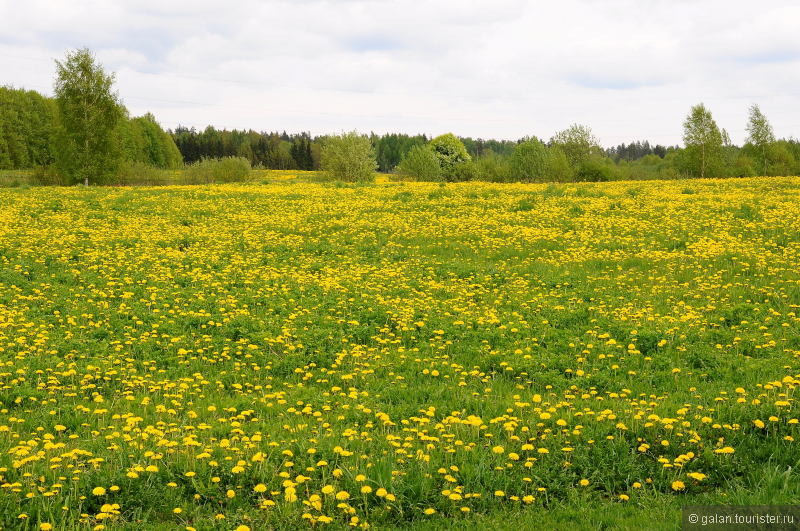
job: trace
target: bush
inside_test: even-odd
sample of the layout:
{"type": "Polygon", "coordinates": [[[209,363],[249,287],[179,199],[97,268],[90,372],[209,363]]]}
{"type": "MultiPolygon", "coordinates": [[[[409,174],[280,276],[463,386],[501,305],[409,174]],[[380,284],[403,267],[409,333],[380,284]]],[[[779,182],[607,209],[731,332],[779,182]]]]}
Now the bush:
{"type": "Polygon", "coordinates": [[[557,182],[566,182],[571,180],[573,175],[573,171],[563,150],[557,146],[552,146],[549,148],[548,169],[548,179],[557,182]]]}
{"type": "Polygon", "coordinates": [[[329,137],[323,140],[320,156],[320,166],[332,179],[350,182],[374,182],[377,165],[374,149],[369,139],[353,131],[341,135],[329,137]]]}
{"type": "Polygon", "coordinates": [[[540,182],[548,179],[549,161],[549,155],[547,147],[539,141],[535,139],[528,141],[522,142],[515,147],[511,159],[512,176],[515,181],[532,182],[540,182]]]}
{"type": "Polygon", "coordinates": [[[429,146],[415,146],[407,153],[398,166],[396,171],[401,175],[410,176],[422,181],[440,181],[442,178],[442,170],[436,155],[429,146]]]}
{"type": "Polygon", "coordinates": [[[475,163],[478,179],[494,182],[509,182],[512,177],[512,170],[507,158],[490,151],[487,154],[477,159],[475,163]]]}
{"type": "Polygon", "coordinates": [[[598,182],[603,182],[612,180],[615,175],[615,169],[612,164],[608,164],[607,160],[597,157],[590,157],[579,164],[575,176],[575,181],[598,182]]]}
{"type": "Polygon", "coordinates": [[[454,182],[469,181],[478,179],[478,170],[476,164],[470,161],[466,161],[452,166],[449,170],[445,172],[445,178],[447,181],[454,182]]]}
{"type": "Polygon", "coordinates": [[[185,174],[187,183],[192,184],[223,183],[245,181],[249,175],[251,168],[250,163],[246,158],[240,157],[222,157],[224,158],[214,159],[206,158],[186,166],[185,174]]]}
{"type": "Polygon", "coordinates": [[[114,184],[125,186],[134,185],[139,185],[152,186],[170,184],[165,171],[148,164],[141,162],[132,162],[126,161],[121,167],[115,179],[114,184]]]}
{"type": "Polygon", "coordinates": [[[441,167],[446,175],[452,167],[461,163],[470,162],[471,158],[462,142],[452,134],[448,133],[437,137],[430,141],[429,145],[438,158],[441,167]]]}
{"type": "Polygon", "coordinates": [[[52,166],[39,166],[35,167],[31,176],[31,180],[35,185],[49,186],[53,185],[58,186],[62,186],[67,184],[67,179],[60,173],[56,167],[51,165],[52,166]]]}

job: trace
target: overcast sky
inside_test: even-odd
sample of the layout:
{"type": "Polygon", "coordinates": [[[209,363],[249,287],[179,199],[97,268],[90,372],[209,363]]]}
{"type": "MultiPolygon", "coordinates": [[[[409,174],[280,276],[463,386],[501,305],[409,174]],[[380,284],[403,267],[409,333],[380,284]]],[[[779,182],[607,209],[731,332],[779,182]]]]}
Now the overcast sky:
{"type": "Polygon", "coordinates": [[[509,0],[473,1],[316,0],[207,2],[200,0],[80,1],[0,0],[0,83],[51,93],[55,58],[62,58],[66,50],[88,45],[107,69],[116,72],[119,95],[134,116],[151,110],[163,126],[247,128],[319,134],[348,130],[439,134],[450,131],[462,136],[513,139],[532,134],[545,139],[574,122],[589,125],[605,146],[642,138],[664,144],[681,144],[683,120],[692,104],[704,102],[737,144],[744,140],[748,105],[758,103],[780,137],[800,136],[800,2],[785,0],[746,1],[734,0],[562,0],[558,2],[509,0]]]}

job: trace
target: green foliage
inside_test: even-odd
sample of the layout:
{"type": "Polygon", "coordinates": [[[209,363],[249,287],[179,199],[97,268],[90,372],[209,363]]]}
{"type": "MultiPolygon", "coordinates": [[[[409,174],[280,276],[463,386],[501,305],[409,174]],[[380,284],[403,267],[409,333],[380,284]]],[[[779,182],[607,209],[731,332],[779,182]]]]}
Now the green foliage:
{"type": "Polygon", "coordinates": [[[477,174],[479,179],[494,182],[508,182],[512,180],[512,167],[509,161],[509,157],[498,154],[489,149],[485,154],[477,159],[475,163],[477,174]]]}
{"type": "MultiPolygon", "coordinates": [[[[311,140],[309,134],[301,134],[291,145],[289,152],[291,156],[296,163],[298,170],[308,171],[314,169],[314,160],[311,140]]],[[[240,156],[249,156],[251,159],[253,155],[249,144],[243,144],[240,150],[240,156]]]]}
{"type": "Polygon", "coordinates": [[[466,161],[453,165],[445,174],[446,181],[455,182],[471,181],[479,178],[478,168],[474,162],[470,161],[466,161]]]}
{"type": "Polygon", "coordinates": [[[53,160],[51,148],[55,115],[55,106],[52,100],[41,95],[34,91],[27,91],[0,86],[0,169],[18,169],[51,164],[53,160]]]}
{"type": "Polygon", "coordinates": [[[605,157],[593,156],[582,161],[576,170],[575,177],[575,181],[594,182],[603,182],[613,180],[616,175],[613,161],[605,157]]]}
{"type": "MultiPolygon", "coordinates": [[[[57,88],[62,95],[60,103],[34,92],[0,86],[0,169],[36,171],[36,183],[76,183],[93,174],[92,182],[112,184],[127,182],[174,182],[173,176],[156,170],[179,169],[186,162],[233,157],[245,158],[256,168],[313,170],[322,167],[322,140],[307,133],[260,133],[250,130],[218,130],[210,126],[201,132],[181,127],[165,133],[152,114],[131,118],[110,91],[114,76],[105,74],[87,49],[71,53],[60,67],[57,88]],[[110,135],[104,121],[120,114],[110,135]],[[91,102],[91,113],[81,113],[81,102],[91,102]],[[74,130],[83,133],[67,134],[69,123],[74,130]],[[85,134],[87,122],[92,125],[91,134],[85,134]]],[[[369,136],[376,155],[360,159],[370,169],[360,171],[361,177],[328,174],[327,179],[352,180],[373,178],[374,158],[380,171],[398,170],[391,180],[403,179],[460,181],[477,179],[494,182],[597,181],[616,179],[670,179],[690,177],[741,177],[757,175],[791,175],[800,173],[800,143],[795,140],[776,140],[772,128],[756,104],[750,107],[747,144],[740,148],[732,144],[724,130],[720,130],[703,104],[693,107],[684,124],[685,150],[637,141],[602,150],[589,127],[575,124],[553,136],[548,146],[535,139],[502,141],[455,137],[452,133],[440,136],[427,143],[424,135],[386,134],[369,136]]],[[[328,153],[328,166],[335,164],[346,173],[356,168],[328,153]]],[[[198,177],[197,168],[187,173],[201,183],[214,177],[198,177]]],[[[366,143],[361,143],[362,154],[368,150],[366,143]]]]}
{"type": "Polygon", "coordinates": [[[775,142],[775,136],[771,125],[767,119],[763,114],[757,104],[752,104],[749,110],[748,123],[746,128],[748,135],[746,142],[753,145],[758,154],[760,165],[760,169],[764,175],[768,175],[768,168],[770,159],[769,155],[769,151],[775,142]]]}
{"type": "Polygon", "coordinates": [[[792,152],[790,143],[782,140],[771,143],[766,150],[767,154],[765,160],[768,160],[766,175],[775,176],[783,176],[797,174],[797,161],[792,152]]]}
{"type": "Polygon", "coordinates": [[[549,148],[549,167],[548,171],[550,179],[557,182],[565,182],[571,180],[574,172],[564,152],[559,146],[556,145],[549,148]]]}
{"type": "MultiPolygon", "coordinates": [[[[54,166],[55,143],[58,126],[56,100],[42,96],[37,92],[0,87],[0,169],[20,169],[41,168],[36,175],[46,175],[41,183],[76,182],[53,177],[58,170],[54,166]]],[[[171,136],[162,129],[151,114],[138,118],[127,119],[127,112],[123,109],[124,118],[118,122],[113,134],[123,160],[129,163],[140,163],[162,168],[177,169],[182,167],[182,157],[171,136]]],[[[118,182],[118,175],[106,175],[105,183],[118,182]]]]}
{"type": "Polygon", "coordinates": [[[414,147],[426,145],[427,141],[426,137],[422,135],[412,136],[401,134],[388,134],[378,137],[373,137],[373,143],[375,147],[378,166],[378,170],[382,172],[389,172],[395,169],[414,147]]]}
{"type": "Polygon", "coordinates": [[[53,164],[49,166],[36,166],[32,173],[31,179],[34,184],[44,186],[62,186],[68,184],[65,178],[57,169],[53,164]]]}
{"type": "Polygon", "coordinates": [[[183,167],[183,159],[172,137],[161,128],[152,114],[148,113],[143,116],[121,121],[116,132],[119,138],[124,160],[130,163],[140,163],[163,169],[177,169],[183,167]]]}
{"type": "Polygon", "coordinates": [[[501,157],[509,158],[514,149],[519,142],[511,140],[501,140],[465,137],[459,137],[459,139],[464,145],[471,157],[476,160],[493,153],[501,157]]]}
{"type": "Polygon", "coordinates": [[[719,174],[722,166],[722,155],[723,137],[710,111],[701,103],[692,107],[689,114],[684,122],[684,142],[686,146],[685,155],[683,159],[684,167],[691,175],[702,177],[713,177],[719,174]]]}
{"type": "Polygon", "coordinates": [[[756,165],[755,159],[749,156],[744,153],[740,152],[737,157],[735,162],[732,168],[730,168],[729,174],[734,177],[748,177],[755,176],[757,173],[755,169],[756,165]]]}
{"type": "Polygon", "coordinates": [[[248,159],[252,167],[284,170],[293,169],[306,171],[320,169],[320,140],[312,139],[308,133],[297,134],[256,132],[251,130],[219,130],[211,126],[199,131],[179,126],[171,135],[186,163],[192,163],[204,158],[219,158],[229,156],[240,156],[248,159]]]}
{"type": "Polygon", "coordinates": [[[374,181],[375,173],[377,166],[374,149],[368,138],[353,131],[339,135],[327,137],[322,144],[321,155],[321,169],[327,173],[331,178],[351,182],[369,182],[374,181]]]}
{"type": "MultiPolygon", "coordinates": [[[[118,172],[114,179],[113,184],[126,186],[131,185],[139,185],[152,186],[172,184],[177,184],[169,179],[168,172],[163,169],[158,168],[148,163],[125,161],[118,172]]],[[[192,174],[192,170],[185,171],[185,178],[177,182],[179,183],[184,182],[198,184],[204,181],[192,174]]]]}
{"type": "Polygon", "coordinates": [[[54,88],[58,113],[58,133],[56,137],[56,165],[71,183],[81,182],[99,184],[106,182],[115,174],[123,160],[115,133],[119,123],[124,118],[124,110],[112,89],[114,75],[105,73],[87,48],[67,53],[64,62],[56,61],[57,76],[54,88]]]}
{"type": "Polygon", "coordinates": [[[423,145],[418,145],[410,149],[397,167],[397,172],[402,175],[413,177],[420,181],[440,181],[442,178],[442,170],[437,156],[429,146],[423,145]]]}
{"type": "Polygon", "coordinates": [[[240,182],[247,180],[251,169],[249,161],[242,157],[225,157],[218,159],[203,159],[187,166],[186,169],[186,181],[192,184],[219,183],[240,182]]]}
{"type": "Polygon", "coordinates": [[[571,167],[575,168],[580,165],[583,161],[591,156],[600,154],[602,150],[597,139],[588,126],[573,124],[567,128],[557,133],[551,138],[551,144],[559,147],[564,153],[571,167]]]}
{"type": "Polygon", "coordinates": [[[471,158],[462,142],[457,137],[450,133],[435,137],[429,144],[430,147],[439,159],[440,165],[445,175],[447,175],[455,165],[470,161],[471,158]]]}
{"type": "Polygon", "coordinates": [[[548,175],[550,168],[550,155],[546,146],[537,139],[532,139],[521,143],[516,146],[511,157],[512,178],[516,181],[529,182],[540,182],[548,180],[548,175]]]}

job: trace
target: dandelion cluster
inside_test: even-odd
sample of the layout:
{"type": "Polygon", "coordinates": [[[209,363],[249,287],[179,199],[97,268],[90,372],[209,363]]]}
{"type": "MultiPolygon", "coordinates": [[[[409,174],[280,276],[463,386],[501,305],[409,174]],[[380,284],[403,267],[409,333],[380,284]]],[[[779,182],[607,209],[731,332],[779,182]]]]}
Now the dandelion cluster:
{"type": "Polygon", "coordinates": [[[796,391],[800,383],[800,178],[682,182],[533,185],[382,183],[370,186],[294,183],[127,189],[37,189],[0,191],[0,526],[56,529],[69,526],[106,529],[146,520],[187,528],[260,529],[283,525],[368,527],[416,520],[466,518],[503,508],[546,507],[555,500],[590,499],[606,504],[633,503],[643,496],[694,496],[727,492],[765,465],[788,468],[800,460],[796,391]]]}

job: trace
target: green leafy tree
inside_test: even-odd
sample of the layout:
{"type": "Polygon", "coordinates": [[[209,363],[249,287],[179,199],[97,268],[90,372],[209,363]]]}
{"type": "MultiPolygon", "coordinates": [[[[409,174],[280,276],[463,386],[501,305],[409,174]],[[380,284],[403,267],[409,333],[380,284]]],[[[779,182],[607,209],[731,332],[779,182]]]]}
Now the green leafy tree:
{"type": "Polygon", "coordinates": [[[429,145],[439,160],[441,168],[445,174],[449,173],[454,166],[458,164],[468,162],[471,158],[464,145],[455,135],[448,133],[437,137],[430,141],[429,145]]]}
{"type": "Polygon", "coordinates": [[[598,155],[602,153],[602,148],[600,147],[599,142],[588,126],[574,124],[569,127],[555,134],[550,141],[551,145],[558,146],[564,153],[570,165],[574,168],[593,155],[598,155]]]}
{"type": "Polygon", "coordinates": [[[368,182],[374,180],[377,165],[374,148],[369,138],[352,131],[341,135],[331,136],[325,139],[321,148],[320,159],[321,169],[334,179],[355,182],[368,182]]]}
{"type": "Polygon", "coordinates": [[[29,91],[7,87],[0,87],[0,169],[19,169],[50,165],[52,161],[52,141],[55,118],[55,108],[53,100],[33,91],[29,91]]]}
{"type": "Polygon", "coordinates": [[[769,164],[766,175],[781,176],[791,175],[795,173],[796,165],[796,160],[790,148],[790,143],[784,140],[779,140],[770,145],[767,156],[769,160],[769,164]]]}
{"type": "Polygon", "coordinates": [[[764,175],[768,175],[769,153],[771,148],[775,142],[775,138],[772,126],[762,112],[756,103],[750,106],[748,122],[746,129],[748,133],[747,142],[753,145],[760,159],[760,165],[764,175]]]}
{"type": "Polygon", "coordinates": [[[445,174],[445,178],[449,181],[453,182],[457,182],[477,180],[479,177],[479,170],[476,164],[471,160],[456,164],[450,168],[450,170],[445,174]]]}
{"type": "Polygon", "coordinates": [[[438,181],[442,180],[442,169],[439,162],[439,159],[430,147],[425,145],[423,146],[418,145],[411,148],[397,167],[397,173],[413,177],[421,181],[438,181]]]}
{"type": "Polygon", "coordinates": [[[481,156],[475,162],[476,168],[479,179],[494,182],[507,182],[512,180],[512,168],[510,162],[510,157],[496,153],[490,148],[485,150],[481,156]]]}
{"type": "Polygon", "coordinates": [[[737,170],[737,160],[740,150],[740,148],[734,145],[731,140],[728,132],[723,128],[721,131],[722,145],[721,152],[722,170],[721,175],[728,176],[736,176],[737,170]]]}
{"type": "Polygon", "coordinates": [[[148,113],[143,116],[122,120],[118,125],[115,134],[118,140],[118,144],[126,163],[139,163],[157,168],[176,169],[183,166],[183,159],[172,137],[162,129],[152,114],[148,113]]]}
{"type": "Polygon", "coordinates": [[[574,171],[570,164],[564,151],[558,146],[554,145],[549,148],[548,169],[548,174],[551,179],[558,182],[563,182],[570,181],[574,175],[574,171]]]}
{"type": "Polygon", "coordinates": [[[516,181],[533,182],[540,182],[548,179],[549,161],[549,155],[547,147],[537,139],[533,139],[519,143],[515,148],[511,157],[512,178],[516,181]]]}
{"type": "Polygon", "coordinates": [[[427,140],[423,135],[411,136],[404,134],[387,134],[380,137],[376,136],[372,139],[376,150],[376,156],[379,166],[379,171],[386,172],[393,171],[406,155],[414,146],[427,144],[427,140]]]}
{"type": "Polygon", "coordinates": [[[686,146],[686,158],[687,168],[692,175],[696,175],[702,178],[714,175],[721,165],[721,159],[723,144],[723,137],[709,110],[701,103],[692,107],[683,125],[684,129],[684,142],[686,146]]]}
{"type": "Polygon", "coordinates": [[[112,89],[115,74],[106,74],[89,50],[85,48],[67,54],[64,61],[56,61],[57,75],[54,88],[58,113],[59,130],[56,139],[56,163],[59,169],[71,182],[102,183],[114,175],[120,166],[122,157],[115,135],[118,123],[124,118],[124,112],[117,95],[112,89]]]}
{"type": "Polygon", "coordinates": [[[613,180],[616,175],[616,168],[612,160],[606,157],[594,155],[583,160],[577,168],[574,177],[576,181],[595,182],[603,182],[613,180]]]}

